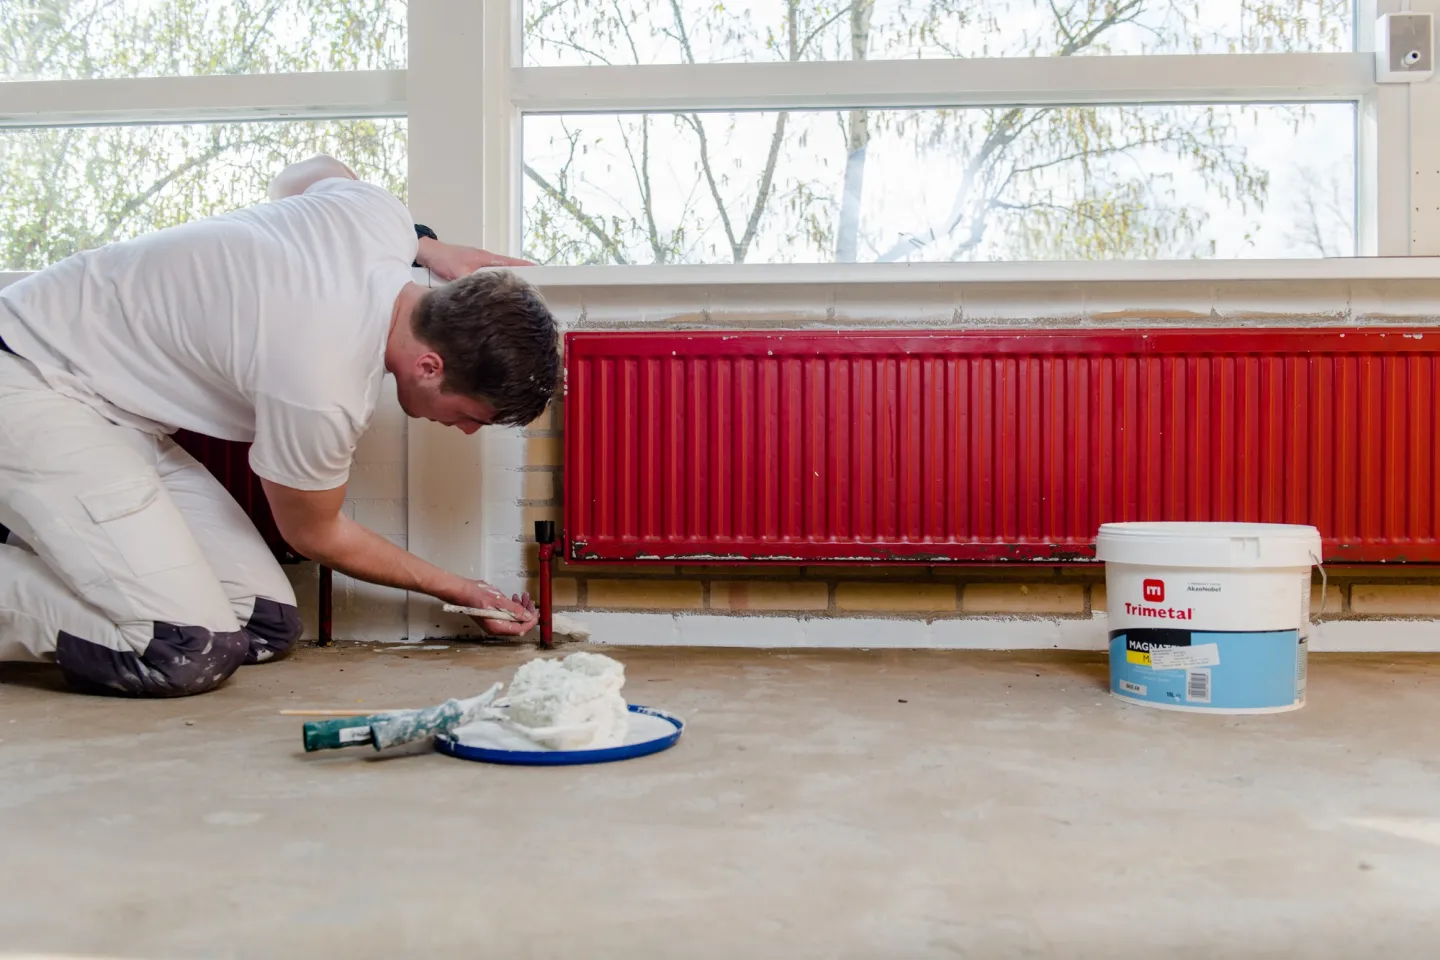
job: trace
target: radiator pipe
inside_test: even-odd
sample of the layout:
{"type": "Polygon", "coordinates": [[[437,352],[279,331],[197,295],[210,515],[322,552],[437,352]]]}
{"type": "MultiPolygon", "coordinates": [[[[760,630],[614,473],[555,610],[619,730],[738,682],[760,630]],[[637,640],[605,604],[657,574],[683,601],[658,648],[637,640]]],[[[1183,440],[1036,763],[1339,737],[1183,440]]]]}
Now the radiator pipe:
{"type": "Polygon", "coordinates": [[[328,566],[320,565],[319,573],[318,617],[319,619],[318,644],[323,647],[333,645],[332,626],[333,590],[332,571],[328,566]]]}
{"type": "Polygon", "coordinates": [[[552,569],[556,537],[555,522],[548,521],[535,521],[535,534],[538,545],[539,577],[538,601],[540,644],[543,649],[553,648],[552,593],[552,569]]]}

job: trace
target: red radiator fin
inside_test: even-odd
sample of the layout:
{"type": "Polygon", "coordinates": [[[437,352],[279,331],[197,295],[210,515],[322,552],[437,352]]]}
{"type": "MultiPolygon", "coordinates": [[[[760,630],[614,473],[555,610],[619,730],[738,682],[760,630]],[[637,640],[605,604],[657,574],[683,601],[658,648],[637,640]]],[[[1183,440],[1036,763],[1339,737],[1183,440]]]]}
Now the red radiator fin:
{"type": "Polygon", "coordinates": [[[1053,561],[1090,558],[1098,525],[1115,520],[1237,520],[1315,524],[1324,535],[1328,560],[1440,562],[1440,334],[1433,330],[1208,330],[967,332],[573,333],[567,337],[566,553],[574,561],[780,560],[1053,561]]]}

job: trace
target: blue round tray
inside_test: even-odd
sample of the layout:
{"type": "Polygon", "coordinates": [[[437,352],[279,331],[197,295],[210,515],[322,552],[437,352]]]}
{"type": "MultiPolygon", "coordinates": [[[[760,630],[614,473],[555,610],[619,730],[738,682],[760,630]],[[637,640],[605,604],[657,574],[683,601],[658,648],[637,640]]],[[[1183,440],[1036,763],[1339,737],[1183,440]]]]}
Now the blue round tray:
{"type": "Polygon", "coordinates": [[[681,719],[658,709],[631,704],[627,707],[631,713],[642,714],[663,720],[674,729],[659,736],[610,748],[572,751],[546,750],[521,751],[484,748],[460,744],[451,734],[436,737],[436,749],[440,752],[456,758],[472,761],[516,765],[569,765],[603,763],[630,759],[660,752],[678,743],[685,726],[681,719]]]}

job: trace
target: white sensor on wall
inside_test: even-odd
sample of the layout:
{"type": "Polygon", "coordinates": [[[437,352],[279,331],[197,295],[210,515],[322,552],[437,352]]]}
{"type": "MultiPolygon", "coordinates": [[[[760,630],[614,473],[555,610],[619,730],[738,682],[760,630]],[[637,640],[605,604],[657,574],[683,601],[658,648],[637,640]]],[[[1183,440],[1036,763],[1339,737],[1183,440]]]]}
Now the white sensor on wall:
{"type": "Polygon", "coordinates": [[[1376,33],[1376,81],[1382,83],[1412,83],[1429,79],[1434,74],[1434,35],[1433,16],[1429,13],[1390,13],[1378,18],[1376,33]]]}

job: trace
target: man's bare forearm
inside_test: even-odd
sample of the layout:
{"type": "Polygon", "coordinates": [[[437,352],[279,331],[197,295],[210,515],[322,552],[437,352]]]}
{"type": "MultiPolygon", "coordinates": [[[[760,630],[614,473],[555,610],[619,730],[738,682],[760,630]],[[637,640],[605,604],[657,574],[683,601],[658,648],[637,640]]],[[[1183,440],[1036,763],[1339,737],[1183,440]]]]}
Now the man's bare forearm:
{"type": "Polygon", "coordinates": [[[303,544],[292,545],[312,559],[358,580],[426,594],[447,602],[465,604],[473,598],[474,583],[427,562],[345,516],[340,514],[325,530],[312,533],[303,544]]]}
{"type": "Polygon", "coordinates": [[[435,275],[445,281],[455,280],[486,267],[534,266],[528,261],[496,254],[476,248],[446,243],[429,237],[421,237],[418,244],[417,261],[421,266],[429,268],[435,275]]]}
{"type": "Polygon", "coordinates": [[[411,554],[342,514],[345,486],[313,491],[296,489],[261,478],[276,524],[288,543],[300,553],[356,579],[425,594],[462,606],[502,611],[506,616],[485,618],[479,622],[489,632],[519,637],[533,627],[537,613],[520,598],[507,598],[490,585],[447,572],[411,554]]]}

